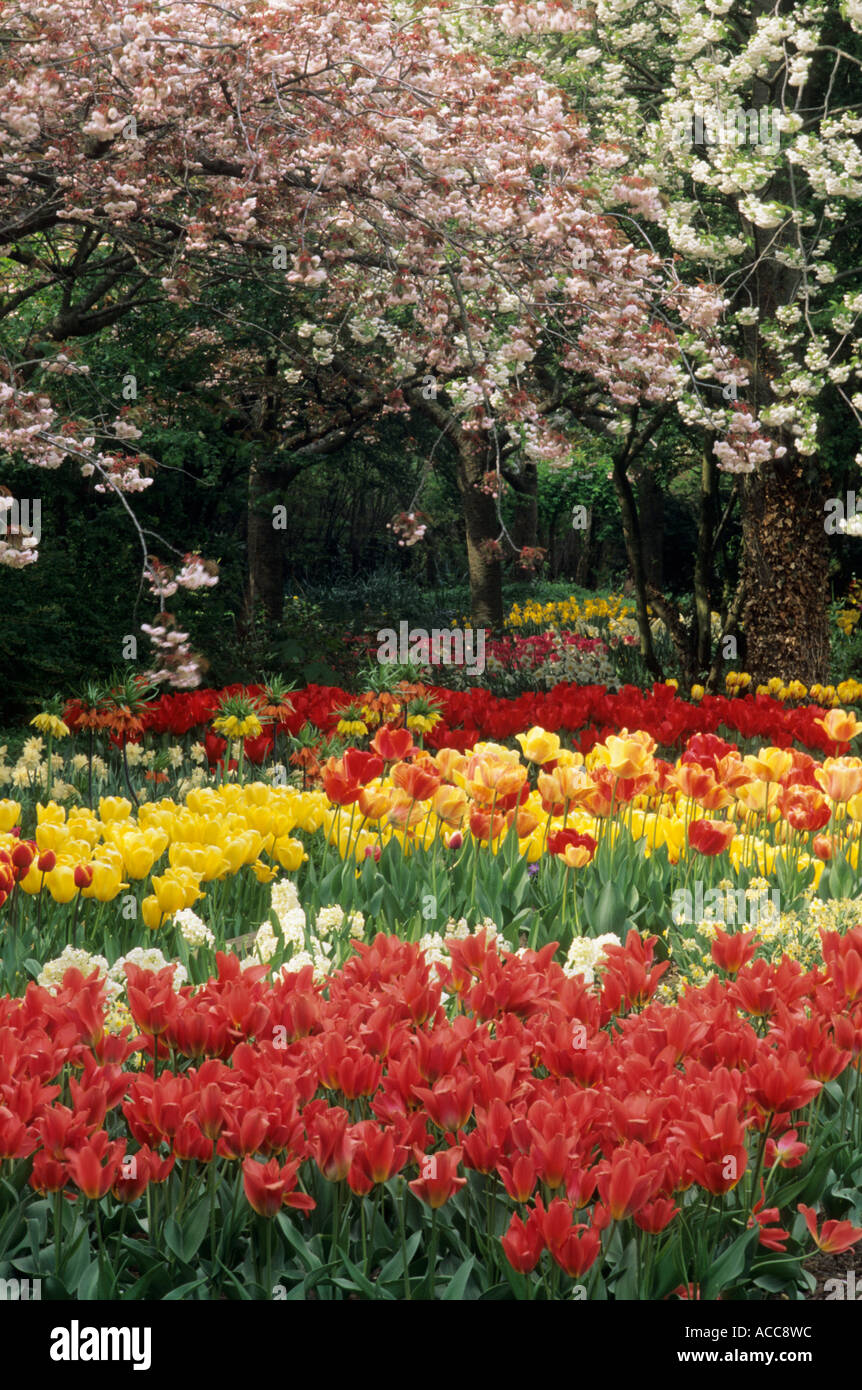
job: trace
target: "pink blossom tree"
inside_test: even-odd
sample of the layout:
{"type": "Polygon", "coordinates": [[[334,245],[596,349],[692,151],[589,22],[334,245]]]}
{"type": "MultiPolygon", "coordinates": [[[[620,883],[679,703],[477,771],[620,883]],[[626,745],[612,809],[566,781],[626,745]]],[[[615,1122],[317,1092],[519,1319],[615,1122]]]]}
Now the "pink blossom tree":
{"type": "MultiPolygon", "coordinates": [[[[537,365],[544,353],[574,380],[588,379],[623,410],[678,399],[696,360],[700,376],[720,380],[736,363],[715,333],[722,297],[706,284],[681,282],[673,265],[603,212],[610,201],[629,210],[631,224],[662,218],[661,196],[649,180],[625,172],[626,151],[592,140],[560,90],[526,61],[498,67],[447,31],[445,10],[326,0],[257,0],[239,10],[215,3],[137,4],[131,12],[118,0],[12,3],[4,10],[0,120],[5,136],[0,177],[0,245],[18,272],[1,307],[11,331],[0,389],[0,444],[44,468],[75,460],[120,499],[152,480],[131,447],[137,428],[117,415],[98,424],[63,417],[51,386],[60,372],[80,370],[70,350],[47,348],[99,331],[158,300],[205,307],[207,285],[228,280],[237,292],[221,321],[240,325],[248,301],[279,306],[254,320],[261,340],[255,365],[278,381],[276,422],[297,457],[313,457],[391,412],[424,411],[456,450],[475,622],[495,626],[501,621],[500,561],[504,540],[497,494],[485,479],[540,458],[564,467],[572,454],[565,428],[537,365]],[[35,352],[24,309],[59,285],[63,300],[35,352]],[[336,403],[332,410],[309,408],[310,384],[336,403]]],[[[259,548],[272,524],[259,514],[259,548]]],[[[247,372],[256,352],[250,347],[238,364],[247,372]]],[[[754,429],[739,434],[742,458],[754,429]]]]}

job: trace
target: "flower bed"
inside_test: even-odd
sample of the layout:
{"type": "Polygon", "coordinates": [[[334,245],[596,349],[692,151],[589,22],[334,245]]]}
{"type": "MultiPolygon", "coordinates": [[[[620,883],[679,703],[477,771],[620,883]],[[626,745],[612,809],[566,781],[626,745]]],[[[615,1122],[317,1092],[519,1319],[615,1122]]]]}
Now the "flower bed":
{"type": "Polygon", "coordinates": [[[267,982],[263,965],[242,972],[237,959],[219,955],[217,978],[175,990],[171,968],[155,973],[127,965],[129,1006],[136,1028],[105,1032],[103,983],[69,970],[54,993],[31,983],[23,1000],[0,999],[0,1155],[5,1163],[0,1268],[42,1278],[50,1297],[306,1297],[315,1285],[332,1297],[713,1298],[807,1288],[801,1262],[813,1248],[842,1251],[862,1237],[849,1220],[817,1217],[828,1168],[842,1173],[859,1160],[862,932],[823,936],[823,969],[806,972],[787,959],[773,966],[722,963],[722,976],[671,1007],[652,1001],[663,968],[637,934],[603,952],[600,986],[565,974],[545,951],[512,956],[482,932],[449,944],[449,964],[431,967],[418,946],[379,936],[319,987],[309,967],[267,982]],[[35,1255],[27,1230],[34,1220],[45,1234],[35,1255]]]}
{"type": "MultiPolygon", "coordinates": [[[[17,797],[0,801],[0,968],[8,993],[0,1005],[0,1277],[40,1277],[49,1297],[198,1298],[404,1298],[625,1299],[805,1297],[810,1250],[845,1251],[862,1236],[856,1180],[862,1137],[861,759],[848,754],[862,727],[852,713],[737,696],[713,708],[771,718],[779,736],[750,753],[708,731],[691,734],[671,763],[646,729],[589,738],[586,753],[539,725],[515,732],[513,747],[481,739],[461,753],[448,726],[406,728],[395,696],[373,697],[364,747],[320,746],[344,718],[343,693],[310,688],[270,714],[270,772],[286,769],[288,731],[320,716],[294,776],[308,786],[261,780],[248,764],[266,730],[242,691],[168,698],[141,712],[142,730],[123,728],[97,768],[31,744],[15,769],[17,797]],[[189,717],[219,725],[220,745],[166,748],[160,755],[167,787],[147,778],[159,720],[189,717]],[[59,780],[80,798],[94,774],[94,806],[47,803],[48,756],[59,780]],[[825,757],[789,747],[793,719],[825,757]]],[[[625,696],[664,728],[710,711],[658,686],[649,697],[625,696]]],[[[607,691],[564,691],[580,710],[621,709],[607,691]]],[[[510,717],[513,705],[476,694],[489,721],[510,717]]],[[[66,741],[56,715],[44,715],[41,739],[66,741]]]]}

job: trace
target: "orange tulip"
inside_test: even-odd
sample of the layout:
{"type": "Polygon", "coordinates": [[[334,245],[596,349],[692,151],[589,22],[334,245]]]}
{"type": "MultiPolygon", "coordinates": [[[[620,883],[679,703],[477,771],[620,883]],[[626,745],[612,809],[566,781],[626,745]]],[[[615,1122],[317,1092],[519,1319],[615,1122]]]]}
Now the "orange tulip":
{"type": "Polygon", "coordinates": [[[368,821],[377,821],[385,815],[390,805],[390,799],[388,793],[383,790],[365,787],[359,795],[357,803],[362,814],[368,821]]]}
{"type": "Polygon", "coordinates": [[[433,809],[440,820],[453,827],[459,828],[467,814],[468,804],[467,796],[461,788],[442,784],[435,793],[432,801],[433,809]]]}
{"type": "Polygon", "coordinates": [[[829,738],[838,743],[849,742],[862,731],[862,722],[858,721],[854,715],[838,708],[834,708],[828,711],[825,718],[816,720],[813,722],[823,728],[829,738]]]}
{"type": "Polygon", "coordinates": [[[815,772],[815,778],[833,802],[846,802],[862,790],[862,761],[856,758],[828,758],[815,772]]]}
{"type": "Polygon", "coordinates": [[[432,767],[428,768],[417,763],[411,764],[399,761],[390,771],[393,784],[402,790],[412,799],[418,801],[428,800],[440,785],[440,777],[432,767]]]}

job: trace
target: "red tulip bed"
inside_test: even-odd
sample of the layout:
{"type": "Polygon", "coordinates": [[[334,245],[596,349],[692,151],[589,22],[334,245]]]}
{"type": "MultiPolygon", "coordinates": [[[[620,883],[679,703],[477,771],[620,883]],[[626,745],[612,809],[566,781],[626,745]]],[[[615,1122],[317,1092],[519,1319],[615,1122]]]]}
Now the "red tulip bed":
{"type": "MultiPolygon", "coordinates": [[[[769,695],[706,696],[697,703],[682,699],[671,684],[655,684],[649,692],[633,686],[611,693],[605,687],[563,684],[546,693],[531,692],[514,699],[500,698],[477,686],[462,692],[437,687],[429,690],[441,710],[442,720],[424,740],[429,748],[469,749],[482,739],[504,740],[536,725],[548,731],[573,735],[572,746],[584,753],[620,728],[644,730],[665,748],[679,747],[693,733],[727,731],[747,739],[767,740],[777,747],[789,747],[794,743],[832,755],[846,752],[849,745],[836,745],[817,722],[827,711],[812,702],[791,708],[769,695]]],[[[341,688],[310,685],[290,695],[294,712],[278,723],[268,725],[259,739],[246,739],[245,754],[252,763],[260,763],[272,755],[274,730],[295,734],[307,723],[325,733],[334,733],[344,708],[356,697],[341,688]]],[[[147,732],[178,737],[209,725],[224,696],[246,690],[254,695],[259,687],[251,686],[166,694],[149,705],[142,721],[147,732]]],[[[207,747],[213,761],[222,756],[227,742],[210,733],[207,747]]]]}
{"type": "Polygon", "coordinates": [[[134,1031],[105,1033],[102,984],[70,970],[56,995],[31,983],[23,998],[0,1000],[0,1257],[7,1272],[41,1279],[44,1298],[244,1299],[759,1299],[776,1290],[797,1296],[808,1286],[800,1265],[816,1249],[838,1252],[856,1243],[862,1230],[828,1213],[845,1207],[860,1164],[862,1017],[862,929],[823,935],[824,969],[805,972],[794,962],[728,960],[706,988],[691,989],[673,1006],[652,999],[665,968],[637,932],[608,951],[600,985],[564,975],[549,947],[537,953],[503,954],[481,934],[451,944],[451,965],[429,967],[418,946],[380,935],[357,952],[324,987],[314,984],[310,967],[270,984],[264,966],[241,971],[236,957],[218,954],[218,979],[174,992],[171,968],[157,974],[127,966],[134,1031]]]}

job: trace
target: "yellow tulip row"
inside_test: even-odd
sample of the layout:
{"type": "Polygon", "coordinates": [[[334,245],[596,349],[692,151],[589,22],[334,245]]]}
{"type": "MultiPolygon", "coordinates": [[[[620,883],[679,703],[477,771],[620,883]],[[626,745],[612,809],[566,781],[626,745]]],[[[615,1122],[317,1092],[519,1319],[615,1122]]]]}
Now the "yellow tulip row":
{"type": "MultiPolygon", "coordinates": [[[[515,820],[520,853],[533,864],[546,852],[548,835],[566,826],[594,837],[619,835],[623,821],[649,854],[663,845],[674,864],[687,853],[686,832],[689,821],[718,813],[739,827],[728,848],[732,864],[771,873],[793,835],[778,806],[796,755],[786,749],[762,748],[757,755],[728,755],[718,776],[689,762],[663,778],[651,736],[640,732],[612,735],[586,755],[562,748],[559,736],[536,727],[517,737],[522,751],[482,742],[466,754],[449,748],[369,782],[354,803],[336,807],[324,793],[255,783],[192,789],[180,804],[169,798],[143,804],[138,811],[123,797],[101,797],[97,810],[38,805],[35,840],[38,851],[19,887],[28,895],[46,890],[57,903],[68,903],[77,895],[108,903],[135,883],[150,882],[142,906],[145,923],[152,927],[201,898],[204,884],[229,879],[249,867],[259,882],[270,882],[280,869],[295,873],[308,855],[294,831],[323,832],[327,843],[360,862],[394,839],[405,852],[437,842],[455,848],[470,831],[496,854],[515,820]],[[528,785],[530,762],[536,770],[535,786],[528,785]],[[624,799],[615,789],[631,782],[624,799]],[[167,864],[153,872],[167,853],[167,864]]],[[[828,801],[832,836],[838,835],[855,868],[862,825],[862,759],[829,757],[817,766],[809,792],[821,805],[828,801]]],[[[20,804],[0,800],[0,849],[11,852],[19,842],[10,832],[21,820],[20,804]]],[[[824,725],[837,739],[854,738],[862,728],[853,716],[836,710],[824,716],[824,725]]],[[[813,862],[794,842],[792,859],[803,869],[813,862]]],[[[823,864],[817,858],[813,867],[818,880],[823,864]]]]}

